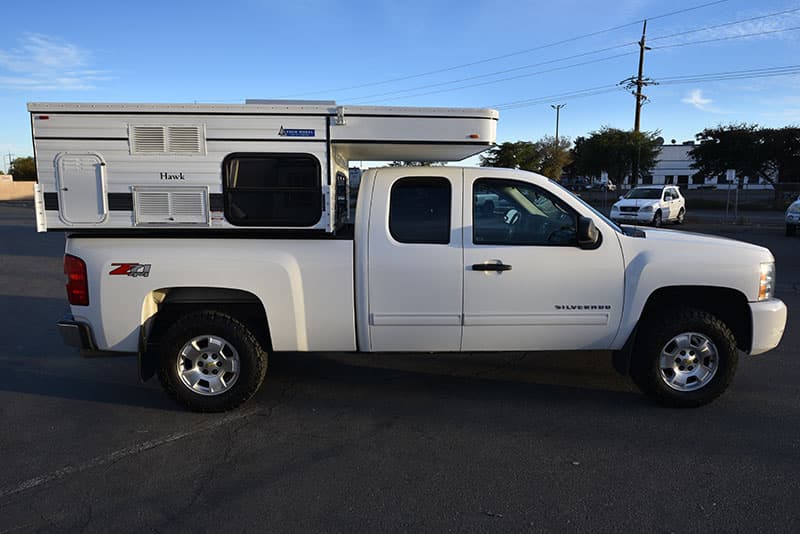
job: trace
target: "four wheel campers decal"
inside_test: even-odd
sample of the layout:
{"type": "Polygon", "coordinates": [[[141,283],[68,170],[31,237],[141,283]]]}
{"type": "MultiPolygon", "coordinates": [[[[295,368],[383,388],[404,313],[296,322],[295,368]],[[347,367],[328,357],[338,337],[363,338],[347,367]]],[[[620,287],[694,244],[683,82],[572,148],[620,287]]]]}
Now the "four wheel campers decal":
{"type": "Polygon", "coordinates": [[[295,137],[315,137],[315,129],[293,129],[285,128],[281,126],[278,132],[278,136],[295,137]]]}
{"type": "Polygon", "coordinates": [[[132,277],[148,277],[150,272],[151,264],[131,263],[112,263],[113,270],[109,272],[109,275],[124,275],[132,277]]]}

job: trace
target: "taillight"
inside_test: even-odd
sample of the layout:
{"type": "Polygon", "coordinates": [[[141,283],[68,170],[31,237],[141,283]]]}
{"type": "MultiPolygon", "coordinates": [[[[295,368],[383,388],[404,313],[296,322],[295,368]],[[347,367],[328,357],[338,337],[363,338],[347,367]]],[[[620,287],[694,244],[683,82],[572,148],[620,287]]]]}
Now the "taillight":
{"type": "Polygon", "coordinates": [[[64,272],[67,277],[66,289],[69,303],[72,305],[89,306],[88,282],[85,262],[79,258],[68,254],[64,256],[64,272]]]}

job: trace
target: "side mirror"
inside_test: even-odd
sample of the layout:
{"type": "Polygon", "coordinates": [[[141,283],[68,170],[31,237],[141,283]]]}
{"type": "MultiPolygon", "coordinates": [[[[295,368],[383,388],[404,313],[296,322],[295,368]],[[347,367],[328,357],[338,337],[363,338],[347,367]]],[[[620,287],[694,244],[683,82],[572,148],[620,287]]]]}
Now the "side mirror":
{"type": "Polygon", "coordinates": [[[621,194],[619,197],[619,200],[623,200],[624,198],[623,194],[622,196],[621,194]]]}
{"type": "Polygon", "coordinates": [[[599,232],[594,224],[592,219],[588,217],[579,217],[578,222],[577,242],[580,249],[594,249],[600,246],[601,238],[599,232]]]}

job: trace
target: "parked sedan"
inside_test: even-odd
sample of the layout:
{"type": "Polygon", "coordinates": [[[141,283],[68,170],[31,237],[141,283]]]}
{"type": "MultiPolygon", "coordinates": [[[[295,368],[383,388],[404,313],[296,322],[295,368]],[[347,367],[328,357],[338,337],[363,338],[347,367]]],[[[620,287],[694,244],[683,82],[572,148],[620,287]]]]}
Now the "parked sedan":
{"type": "Polygon", "coordinates": [[[611,219],[619,223],[636,224],[651,224],[657,227],[667,222],[674,222],[681,225],[684,221],[686,212],[685,199],[677,186],[666,185],[660,186],[640,186],[631,190],[611,207],[611,219]]]}
{"type": "Polygon", "coordinates": [[[788,207],[785,215],[786,229],[786,236],[793,236],[796,234],[798,226],[800,226],[800,197],[788,207]]]}

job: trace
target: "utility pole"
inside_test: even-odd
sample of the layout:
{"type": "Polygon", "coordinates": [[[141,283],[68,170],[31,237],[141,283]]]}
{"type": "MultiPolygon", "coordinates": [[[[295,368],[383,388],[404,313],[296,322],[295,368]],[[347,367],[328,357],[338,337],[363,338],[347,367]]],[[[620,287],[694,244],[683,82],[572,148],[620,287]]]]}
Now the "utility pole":
{"type": "Polygon", "coordinates": [[[646,31],[647,21],[644,20],[641,40],[638,42],[639,50],[638,72],[637,76],[628,78],[619,83],[627,89],[632,90],[632,93],[635,97],[635,108],[634,135],[636,139],[637,149],[632,171],[631,178],[634,184],[638,181],[639,168],[640,164],[640,145],[641,141],[640,136],[641,109],[648,98],[642,92],[643,87],[656,84],[654,80],[643,77],[644,59],[644,55],[646,51],[651,50],[651,48],[646,46],[646,31]]]}
{"type": "Polygon", "coordinates": [[[634,130],[636,133],[640,133],[640,126],[641,108],[643,104],[642,86],[650,84],[643,79],[644,54],[646,50],[650,50],[650,48],[646,46],[646,29],[647,21],[644,19],[643,26],[642,37],[638,44],[640,49],[638,67],[638,74],[635,82],[636,90],[636,104],[634,130]]]}

